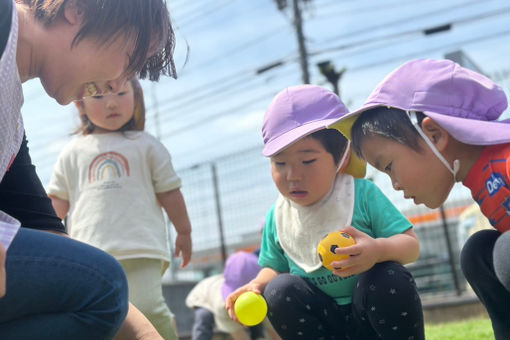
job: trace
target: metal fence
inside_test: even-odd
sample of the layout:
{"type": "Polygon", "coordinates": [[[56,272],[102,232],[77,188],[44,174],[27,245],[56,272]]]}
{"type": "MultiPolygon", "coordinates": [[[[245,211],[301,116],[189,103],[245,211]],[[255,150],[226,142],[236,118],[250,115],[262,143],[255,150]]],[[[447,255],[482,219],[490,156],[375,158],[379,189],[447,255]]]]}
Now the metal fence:
{"type": "MultiPolygon", "coordinates": [[[[260,243],[262,222],[266,213],[277,198],[277,191],[271,178],[269,161],[261,155],[261,147],[257,147],[213,161],[177,171],[183,180],[182,189],[186,202],[192,225],[194,250],[192,263],[184,269],[179,269],[179,260],[175,260],[165,278],[168,282],[187,281],[197,281],[210,274],[222,271],[225,258],[229,254],[240,249],[254,249],[260,243]]],[[[421,244],[421,256],[415,263],[408,265],[416,280],[419,289],[423,294],[452,293],[460,294],[466,287],[465,281],[459,268],[459,253],[463,240],[459,239],[458,227],[460,213],[473,202],[468,191],[460,186],[455,186],[448,200],[441,209],[431,210],[423,206],[416,206],[402,198],[402,194],[393,190],[386,175],[375,172],[369,172],[369,176],[394,203],[413,223],[421,244]]],[[[175,231],[170,227],[170,244],[175,238],[175,231]]]]}

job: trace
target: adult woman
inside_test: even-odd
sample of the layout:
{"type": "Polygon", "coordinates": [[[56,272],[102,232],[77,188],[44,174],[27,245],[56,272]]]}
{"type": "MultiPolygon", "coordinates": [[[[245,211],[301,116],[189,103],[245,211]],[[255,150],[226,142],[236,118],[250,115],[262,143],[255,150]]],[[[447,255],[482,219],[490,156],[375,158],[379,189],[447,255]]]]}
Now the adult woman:
{"type": "Polygon", "coordinates": [[[150,324],[137,310],[128,304],[126,279],[120,265],[108,255],[96,249],[62,236],[40,231],[42,229],[60,234],[65,232],[54,212],[31,163],[20,112],[23,99],[21,83],[31,78],[39,78],[47,93],[62,105],[87,95],[116,91],[131,75],[139,73],[142,78],[148,75],[151,80],[157,80],[160,74],[175,75],[172,57],[174,37],[165,3],[161,0],[110,0],[96,1],[80,0],[0,0],[0,180],[0,221],[8,223],[19,221],[22,226],[9,248],[4,271],[2,260],[3,251],[0,247],[0,294],[5,289],[5,295],[0,301],[0,338],[6,339],[110,339],[120,330],[118,336],[137,338],[160,338],[150,324]]]}

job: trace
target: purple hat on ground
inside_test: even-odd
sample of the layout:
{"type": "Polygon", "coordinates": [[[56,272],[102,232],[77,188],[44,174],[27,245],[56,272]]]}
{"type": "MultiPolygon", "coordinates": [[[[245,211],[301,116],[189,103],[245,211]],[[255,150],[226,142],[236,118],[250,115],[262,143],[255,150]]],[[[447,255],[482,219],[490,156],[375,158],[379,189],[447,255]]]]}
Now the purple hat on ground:
{"type": "Polygon", "coordinates": [[[406,111],[420,111],[431,118],[450,133],[454,138],[466,144],[479,145],[492,145],[510,142],[510,121],[496,121],[507,107],[507,99],[503,90],[490,79],[480,74],[465,68],[450,60],[419,59],[408,62],[389,74],[375,89],[361,108],[342,117],[339,121],[332,125],[350,138],[350,129],[359,114],[377,106],[385,106],[397,108],[406,111]]]}
{"type": "MultiPolygon", "coordinates": [[[[339,120],[339,118],[347,114],[348,110],[336,94],[322,87],[313,85],[300,85],[287,88],[278,93],[271,103],[265,114],[262,130],[264,144],[263,155],[267,157],[273,156],[287,147],[312,133],[326,128],[330,125],[339,120]]],[[[344,172],[357,177],[364,177],[365,171],[359,171],[361,161],[351,152],[350,160],[344,172]],[[359,169],[355,172],[351,169],[359,169]]]]}
{"type": "Polygon", "coordinates": [[[231,255],[227,260],[224,271],[224,276],[225,280],[222,286],[221,293],[225,301],[228,295],[238,288],[244,285],[256,277],[256,276],[262,268],[258,264],[258,257],[252,253],[241,251],[231,255]]]}

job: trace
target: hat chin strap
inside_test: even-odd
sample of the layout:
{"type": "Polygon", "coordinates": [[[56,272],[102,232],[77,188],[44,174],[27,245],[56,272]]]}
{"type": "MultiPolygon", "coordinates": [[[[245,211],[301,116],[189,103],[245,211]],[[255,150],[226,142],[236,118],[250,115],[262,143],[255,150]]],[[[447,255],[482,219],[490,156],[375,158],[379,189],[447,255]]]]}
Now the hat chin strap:
{"type": "Polygon", "coordinates": [[[456,182],[456,175],[460,168],[460,162],[457,158],[453,163],[453,168],[438,150],[430,140],[425,134],[419,125],[418,120],[416,115],[416,111],[407,111],[408,115],[414,127],[430,148],[433,152],[452,174],[453,176],[454,182],[456,182]]]}
{"type": "Polygon", "coordinates": [[[350,151],[350,144],[351,144],[350,140],[347,140],[347,144],[345,150],[339,163],[338,164],[336,171],[338,173],[342,168],[345,162],[349,155],[350,151]]]}

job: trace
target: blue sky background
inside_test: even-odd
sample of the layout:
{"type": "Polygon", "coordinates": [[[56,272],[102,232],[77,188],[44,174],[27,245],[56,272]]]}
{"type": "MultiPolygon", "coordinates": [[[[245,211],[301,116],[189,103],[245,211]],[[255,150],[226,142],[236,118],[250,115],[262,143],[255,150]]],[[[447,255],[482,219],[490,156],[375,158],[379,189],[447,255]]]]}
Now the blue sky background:
{"type": "MultiPolygon", "coordinates": [[[[171,0],[168,5],[177,33],[176,62],[179,74],[179,80],[165,78],[158,83],[142,82],[146,94],[147,117],[147,131],[159,137],[171,152],[177,170],[262,144],[260,132],[264,111],[275,94],[285,87],[300,84],[302,79],[298,58],[298,50],[290,8],[279,12],[273,0],[171,0]],[[276,62],[282,62],[281,66],[260,74],[255,71],[276,62]]],[[[340,83],[342,98],[351,110],[360,106],[369,93],[384,76],[405,61],[416,58],[443,58],[445,53],[461,50],[487,74],[491,76],[509,93],[510,59],[510,2],[503,0],[315,0],[302,3],[304,30],[309,56],[309,68],[312,83],[332,88],[318,71],[316,63],[329,60],[339,69],[345,67],[346,71],[340,83]],[[424,35],[422,30],[448,23],[452,24],[451,30],[433,35],[424,35]]],[[[31,80],[24,84],[25,102],[23,112],[31,154],[43,183],[47,184],[59,151],[69,140],[69,134],[78,124],[77,112],[73,105],[62,107],[46,96],[38,80],[31,80]]]]}

